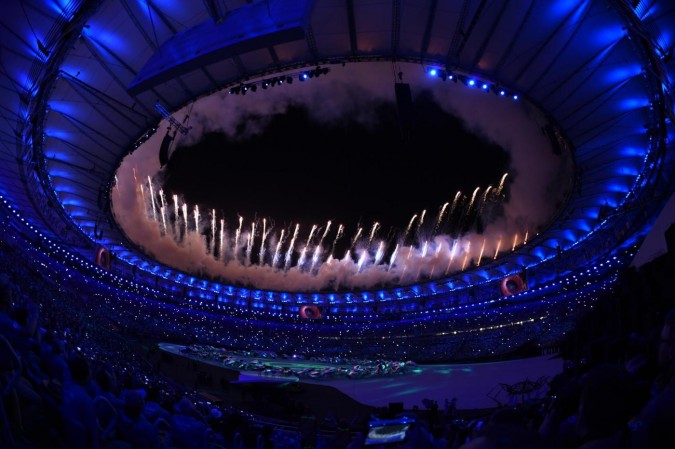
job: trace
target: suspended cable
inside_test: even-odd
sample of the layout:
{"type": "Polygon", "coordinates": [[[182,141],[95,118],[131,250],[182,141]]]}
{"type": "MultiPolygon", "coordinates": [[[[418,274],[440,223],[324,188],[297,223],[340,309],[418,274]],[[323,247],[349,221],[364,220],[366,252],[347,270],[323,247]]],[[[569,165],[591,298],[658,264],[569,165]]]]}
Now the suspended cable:
{"type": "Polygon", "coordinates": [[[150,1],[147,1],[146,3],[148,10],[148,14],[151,24],[156,47],[161,51],[161,47],[159,45],[157,34],[153,18],[153,16],[151,8],[150,1]]]}
{"type": "Polygon", "coordinates": [[[21,0],[20,3],[21,8],[29,26],[30,30],[36,41],[38,48],[43,55],[47,57],[50,55],[50,51],[38,37],[28,15],[24,5],[24,0],[21,0]]]}

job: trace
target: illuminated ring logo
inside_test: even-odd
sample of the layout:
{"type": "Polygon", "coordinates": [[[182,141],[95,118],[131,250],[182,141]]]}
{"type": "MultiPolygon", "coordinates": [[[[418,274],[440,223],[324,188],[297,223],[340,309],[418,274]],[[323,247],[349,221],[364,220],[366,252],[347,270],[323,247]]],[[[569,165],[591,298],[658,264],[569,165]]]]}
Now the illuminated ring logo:
{"type": "Polygon", "coordinates": [[[304,305],[300,307],[300,317],[304,319],[317,319],[322,317],[322,313],[319,307],[315,305],[304,305]]]}
{"type": "Polygon", "coordinates": [[[110,258],[110,254],[108,250],[101,246],[99,246],[96,256],[96,264],[105,269],[110,269],[110,265],[111,261],[110,258]]]}
{"type": "Polygon", "coordinates": [[[525,288],[525,283],[523,277],[519,274],[514,275],[502,279],[500,288],[502,296],[508,296],[522,292],[525,288]]]}

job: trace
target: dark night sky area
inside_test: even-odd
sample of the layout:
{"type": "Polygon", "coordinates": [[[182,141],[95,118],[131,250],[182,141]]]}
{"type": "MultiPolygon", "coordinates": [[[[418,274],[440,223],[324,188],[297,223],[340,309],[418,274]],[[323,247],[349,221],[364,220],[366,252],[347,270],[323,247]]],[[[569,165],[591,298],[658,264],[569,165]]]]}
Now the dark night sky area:
{"type": "Polygon", "coordinates": [[[352,229],[360,222],[367,230],[377,220],[385,231],[390,228],[404,229],[413,215],[427,208],[427,217],[435,216],[443,203],[452,201],[458,189],[468,195],[478,186],[496,185],[509,166],[509,155],[500,147],[466,130],[460,120],[442,110],[429,95],[418,95],[413,104],[413,122],[409,139],[403,138],[394,102],[376,106],[379,123],[369,129],[346,116],[341,123],[328,124],[313,122],[304,106],[291,107],[286,113],[273,116],[265,132],[249,138],[231,138],[219,133],[206,134],[196,146],[175,148],[165,169],[164,190],[170,194],[180,193],[189,204],[199,204],[200,208],[215,209],[231,223],[241,214],[246,221],[271,217],[277,225],[288,226],[300,221],[301,226],[322,225],[329,220],[352,229]]]}

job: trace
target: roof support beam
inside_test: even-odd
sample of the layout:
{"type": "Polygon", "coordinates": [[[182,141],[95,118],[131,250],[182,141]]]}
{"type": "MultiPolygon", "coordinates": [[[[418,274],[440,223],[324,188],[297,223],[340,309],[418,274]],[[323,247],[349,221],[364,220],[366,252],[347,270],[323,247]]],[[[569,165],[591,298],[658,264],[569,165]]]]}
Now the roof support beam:
{"type": "Polygon", "coordinates": [[[75,92],[95,111],[113,127],[122,134],[128,137],[130,141],[134,135],[129,133],[129,128],[123,127],[112,119],[109,114],[105,112],[91,100],[90,95],[102,101],[104,103],[121,117],[133,126],[138,128],[138,124],[132,121],[130,117],[120,112],[120,111],[114,104],[106,100],[111,100],[98,90],[69,75],[66,74],[62,77],[69,82],[75,92]],[[85,96],[85,92],[89,94],[85,96]]]}
{"type": "Polygon", "coordinates": [[[432,31],[436,14],[437,4],[438,6],[438,0],[432,0],[430,4],[429,11],[425,25],[425,29],[421,45],[420,51],[421,55],[421,59],[424,59],[426,56],[430,42],[431,36],[432,31]]]}
{"type": "Polygon", "coordinates": [[[400,40],[400,26],[401,4],[401,0],[393,0],[392,4],[393,6],[392,23],[391,42],[392,54],[394,59],[396,59],[398,55],[399,46],[400,40]]]}
{"type": "Polygon", "coordinates": [[[529,5],[520,23],[516,29],[517,30],[514,36],[511,40],[509,44],[496,65],[494,69],[495,74],[499,71],[505,62],[510,56],[513,49],[520,38],[521,34],[525,27],[525,24],[528,20],[533,10],[535,2],[531,0],[529,5]]]}
{"type": "Polygon", "coordinates": [[[560,34],[560,30],[568,25],[568,23],[578,12],[581,7],[582,9],[587,2],[581,2],[572,10],[565,17],[552,32],[549,32],[547,37],[543,43],[537,47],[537,50],[532,55],[528,61],[521,66],[521,70],[514,78],[514,82],[517,84],[525,73],[529,70],[536,59],[547,49],[548,45],[554,38],[560,34]]]}
{"type": "Polygon", "coordinates": [[[486,37],[483,41],[478,50],[471,65],[471,72],[475,71],[475,70],[483,56],[486,49],[492,37],[496,35],[495,31],[498,27],[499,23],[504,15],[506,9],[510,2],[503,2],[499,12],[495,17],[495,18],[488,28],[489,32],[487,33],[486,37]]]}
{"type": "Polygon", "coordinates": [[[349,32],[350,50],[352,55],[356,54],[358,50],[358,45],[355,21],[354,0],[346,0],[346,5],[348,25],[349,32]]]}

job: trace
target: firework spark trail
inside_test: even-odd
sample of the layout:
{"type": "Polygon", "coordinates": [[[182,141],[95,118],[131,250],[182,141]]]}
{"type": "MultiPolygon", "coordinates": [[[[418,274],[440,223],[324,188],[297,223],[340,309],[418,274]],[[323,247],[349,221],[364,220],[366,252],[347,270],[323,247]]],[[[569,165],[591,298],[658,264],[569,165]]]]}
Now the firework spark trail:
{"type": "Polygon", "coordinates": [[[523,245],[526,245],[528,240],[528,235],[529,231],[526,231],[525,234],[523,242],[523,245]]]}
{"type": "Polygon", "coordinates": [[[481,215],[483,211],[489,193],[492,188],[492,187],[490,184],[485,191],[485,193],[484,193],[481,201],[479,207],[478,214],[481,215]]]}
{"type": "Polygon", "coordinates": [[[174,231],[174,235],[178,236],[179,233],[177,228],[178,224],[179,215],[178,196],[174,194],[173,197],[174,209],[175,217],[173,223],[174,231]]]}
{"type": "Polygon", "coordinates": [[[466,213],[468,215],[473,205],[477,194],[480,189],[480,187],[477,187],[474,191],[471,197],[466,213]]]}
{"type": "Polygon", "coordinates": [[[416,214],[414,215],[413,215],[407,227],[402,240],[403,244],[405,244],[406,239],[411,229],[415,219],[417,218],[417,214],[416,214]]]}
{"type": "Polygon", "coordinates": [[[212,252],[215,256],[216,241],[215,239],[216,229],[216,224],[217,222],[216,217],[216,213],[215,209],[212,209],[212,213],[211,232],[211,240],[212,252]]]}
{"type": "Polygon", "coordinates": [[[305,247],[309,246],[311,243],[311,241],[317,229],[317,225],[313,225],[310,231],[310,233],[305,243],[305,247]]]}
{"type": "Polygon", "coordinates": [[[166,207],[165,196],[164,198],[164,193],[163,189],[161,189],[159,190],[160,202],[160,207],[166,207]]]}
{"type": "Polygon", "coordinates": [[[438,215],[438,217],[434,227],[433,234],[434,236],[438,230],[441,223],[444,217],[445,212],[449,204],[447,201],[446,203],[444,203],[438,215]]]}
{"type": "Polygon", "coordinates": [[[481,187],[478,187],[474,190],[468,205],[465,210],[463,215],[460,217],[459,226],[460,232],[463,230],[467,222],[471,226],[472,221],[470,220],[472,209],[474,205],[476,197],[481,187]]]}
{"type": "Polygon", "coordinates": [[[502,177],[501,179],[496,193],[498,196],[502,194],[502,192],[504,185],[505,180],[508,174],[509,173],[505,173],[502,177]]]}
{"type": "Polygon", "coordinates": [[[462,267],[462,271],[464,271],[466,264],[468,261],[468,257],[470,253],[471,249],[471,241],[469,241],[467,245],[465,256],[462,267]]]}
{"type": "Polygon", "coordinates": [[[317,229],[317,225],[313,225],[310,231],[310,233],[303,248],[302,248],[300,256],[297,265],[300,267],[305,264],[306,260],[306,256],[308,251],[311,244],[311,241],[317,229]]]}
{"type": "Polygon", "coordinates": [[[174,211],[176,218],[179,216],[178,196],[178,195],[175,194],[173,195],[174,211]]]}
{"type": "Polygon", "coordinates": [[[514,236],[512,248],[512,251],[516,251],[515,250],[517,244],[517,240],[518,234],[516,233],[515,232],[514,236]]]}
{"type": "Polygon", "coordinates": [[[399,245],[397,244],[394,249],[391,256],[390,257],[389,264],[389,268],[390,270],[394,263],[395,262],[399,247],[399,245]]]}
{"type": "Polygon", "coordinates": [[[306,261],[307,254],[308,248],[307,246],[304,246],[300,252],[300,254],[296,266],[302,270],[302,267],[305,265],[306,261]]]}
{"type": "Polygon", "coordinates": [[[428,240],[424,242],[422,249],[421,256],[425,258],[428,250],[428,240]]]}
{"type": "Polygon", "coordinates": [[[224,219],[221,219],[220,222],[220,259],[224,261],[224,233],[224,223],[225,225],[224,219]]]}
{"type": "Polygon", "coordinates": [[[243,217],[239,215],[239,225],[235,233],[235,242],[233,250],[235,261],[237,258],[237,254],[239,246],[239,240],[241,233],[243,221],[243,217]]]}
{"type": "Polygon", "coordinates": [[[331,253],[329,254],[329,258],[333,259],[333,253],[335,249],[337,241],[343,236],[344,232],[344,225],[340,224],[336,233],[336,235],[332,244],[331,249],[331,253]]]}
{"type": "Polygon", "coordinates": [[[357,232],[353,238],[350,246],[348,250],[348,252],[351,252],[359,238],[363,230],[362,226],[361,228],[360,226],[357,232]]]}
{"type": "Polygon", "coordinates": [[[406,271],[408,266],[408,262],[411,256],[413,249],[413,248],[411,245],[408,250],[408,253],[404,262],[403,268],[402,270],[400,279],[402,280],[406,271]]]}
{"type": "Polygon", "coordinates": [[[477,266],[480,266],[484,251],[486,243],[486,238],[484,238],[483,242],[479,255],[477,263],[477,266]]]}
{"type": "Polygon", "coordinates": [[[500,237],[498,241],[496,249],[494,255],[493,259],[497,259],[497,257],[499,253],[502,242],[502,238],[500,237]]]}
{"type": "Polygon", "coordinates": [[[156,222],[157,220],[155,204],[153,187],[152,182],[150,176],[148,176],[148,181],[149,185],[151,202],[153,214],[153,218],[156,222]]]}
{"type": "Polygon", "coordinates": [[[367,257],[368,253],[366,249],[362,250],[362,251],[357,264],[357,272],[361,272],[361,270],[365,264],[367,260],[367,257]]]}
{"type": "Polygon", "coordinates": [[[262,265],[263,263],[265,252],[265,242],[269,232],[271,232],[266,229],[266,220],[267,219],[263,218],[263,225],[261,241],[259,252],[259,265],[262,265]]]}
{"type": "Polygon", "coordinates": [[[283,243],[284,239],[285,230],[282,229],[280,235],[279,241],[277,243],[273,257],[272,262],[272,266],[273,268],[277,266],[279,260],[280,254],[280,249],[283,243]]]}
{"type": "Polygon", "coordinates": [[[160,211],[162,218],[163,226],[165,236],[167,233],[167,227],[165,215],[165,207],[163,206],[160,207],[160,211]]]}
{"type": "Polygon", "coordinates": [[[330,229],[331,224],[331,220],[328,220],[324,231],[319,241],[314,250],[312,258],[312,263],[309,271],[314,271],[315,266],[318,262],[320,258],[323,247],[322,249],[323,242],[327,235],[330,229]]]}
{"type": "Polygon", "coordinates": [[[142,200],[146,213],[147,215],[147,201],[145,197],[144,189],[143,184],[140,184],[140,189],[142,200]]]}
{"type": "Polygon", "coordinates": [[[285,256],[285,261],[284,270],[287,270],[289,266],[291,261],[294,248],[295,241],[297,237],[299,229],[299,224],[296,224],[296,226],[288,248],[287,252],[285,256]]]}
{"type": "Polygon", "coordinates": [[[448,219],[450,223],[450,221],[453,213],[456,209],[458,204],[458,202],[462,194],[461,191],[458,191],[455,196],[453,200],[452,204],[448,213],[448,219]]]}
{"type": "Polygon", "coordinates": [[[385,251],[385,245],[384,241],[380,241],[375,255],[374,264],[377,265],[380,263],[384,255],[385,251]]]}
{"type": "Polygon", "coordinates": [[[456,238],[453,242],[452,248],[450,252],[450,257],[444,273],[444,275],[448,275],[452,262],[453,262],[456,255],[458,245],[458,241],[456,238]]]}
{"type": "Polygon", "coordinates": [[[246,259],[249,264],[250,260],[255,236],[255,221],[251,223],[251,232],[247,240],[246,255],[246,259]]]}
{"type": "Polygon", "coordinates": [[[322,244],[330,229],[331,225],[331,220],[328,220],[326,226],[326,227],[322,235],[318,244],[318,245],[322,245],[322,244]]]}
{"type": "Polygon", "coordinates": [[[432,267],[430,271],[429,278],[433,278],[434,272],[438,261],[438,257],[440,253],[441,247],[441,245],[438,245],[434,254],[434,263],[433,261],[432,267]]]}
{"type": "Polygon", "coordinates": [[[322,248],[320,244],[315,246],[314,251],[312,257],[312,262],[309,270],[313,272],[316,265],[320,257],[322,249],[322,248]]]}
{"type": "Polygon", "coordinates": [[[184,219],[185,227],[185,233],[184,238],[187,238],[188,234],[188,207],[187,203],[183,203],[182,208],[183,215],[184,219]]]}
{"type": "Polygon", "coordinates": [[[424,219],[426,214],[426,210],[423,210],[420,216],[420,218],[417,224],[417,225],[415,234],[417,238],[420,234],[421,229],[423,222],[424,224],[424,219]]]}
{"type": "Polygon", "coordinates": [[[371,231],[368,242],[368,246],[369,248],[372,243],[372,241],[377,231],[380,226],[379,222],[374,222],[371,231]]]}
{"type": "Polygon", "coordinates": [[[194,212],[195,228],[195,232],[199,233],[199,219],[200,217],[198,205],[195,205],[194,212]]]}

